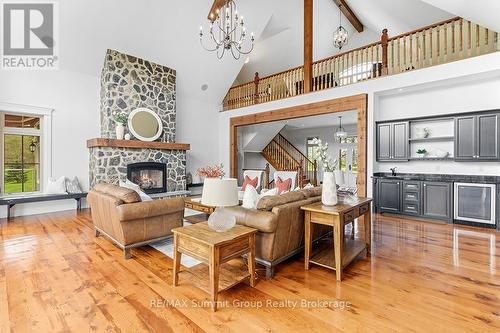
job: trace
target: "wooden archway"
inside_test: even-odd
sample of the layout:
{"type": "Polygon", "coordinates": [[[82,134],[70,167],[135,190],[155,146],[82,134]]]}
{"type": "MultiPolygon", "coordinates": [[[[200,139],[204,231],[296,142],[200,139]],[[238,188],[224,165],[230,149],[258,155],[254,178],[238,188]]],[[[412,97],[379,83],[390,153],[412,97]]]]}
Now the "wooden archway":
{"type": "Polygon", "coordinates": [[[367,93],[357,95],[313,103],[284,108],[270,111],[242,116],[234,117],[230,119],[230,169],[231,177],[237,177],[237,127],[249,125],[277,121],[319,115],[356,110],[357,114],[358,152],[358,174],[357,179],[358,195],[362,197],[366,197],[367,187],[367,93]]]}

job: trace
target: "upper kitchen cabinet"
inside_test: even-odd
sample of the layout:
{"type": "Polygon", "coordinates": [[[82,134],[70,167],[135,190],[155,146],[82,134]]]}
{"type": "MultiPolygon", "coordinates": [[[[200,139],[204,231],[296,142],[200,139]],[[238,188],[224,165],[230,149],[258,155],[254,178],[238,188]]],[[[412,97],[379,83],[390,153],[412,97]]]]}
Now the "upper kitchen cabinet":
{"type": "Polygon", "coordinates": [[[408,161],[409,157],[408,141],[409,139],[409,122],[395,122],[393,123],[385,123],[377,124],[377,161],[408,161]]]}
{"type": "Polygon", "coordinates": [[[491,113],[487,114],[481,114],[456,117],[455,120],[455,160],[464,161],[491,161],[500,160],[500,129],[499,125],[500,117],[500,113],[491,113]]]}

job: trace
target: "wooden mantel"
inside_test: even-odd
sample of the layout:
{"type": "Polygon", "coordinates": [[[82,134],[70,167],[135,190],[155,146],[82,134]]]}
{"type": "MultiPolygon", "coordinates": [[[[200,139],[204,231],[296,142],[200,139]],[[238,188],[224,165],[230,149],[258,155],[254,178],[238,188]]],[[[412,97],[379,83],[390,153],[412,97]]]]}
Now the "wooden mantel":
{"type": "Polygon", "coordinates": [[[177,143],[159,142],[147,142],[136,140],[122,140],[103,138],[95,138],[87,140],[87,148],[100,147],[128,148],[144,149],[145,148],[165,150],[190,150],[190,144],[177,143]]]}

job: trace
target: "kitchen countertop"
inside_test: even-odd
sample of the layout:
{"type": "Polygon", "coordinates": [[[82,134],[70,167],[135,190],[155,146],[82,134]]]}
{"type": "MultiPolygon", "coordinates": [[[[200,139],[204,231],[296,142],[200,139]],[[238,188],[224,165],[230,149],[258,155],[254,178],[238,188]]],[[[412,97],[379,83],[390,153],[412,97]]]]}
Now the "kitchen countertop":
{"type": "Polygon", "coordinates": [[[448,174],[429,174],[397,173],[396,171],[396,176],[392,176],[391,173],[380,172],[373,174],[372,178],[376,178],[404,180],[425,181],[457,182],[473,183],[496,184],[500,184],[500,176],[470,175],[448,174]]]}

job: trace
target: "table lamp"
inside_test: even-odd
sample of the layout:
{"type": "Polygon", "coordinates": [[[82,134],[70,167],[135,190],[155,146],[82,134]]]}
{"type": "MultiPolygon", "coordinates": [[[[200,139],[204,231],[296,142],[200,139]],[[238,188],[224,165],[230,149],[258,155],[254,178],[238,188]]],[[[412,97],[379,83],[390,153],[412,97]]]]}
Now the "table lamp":
{"type": "Polygon", "coordinates": [[[216,210],[209,216],[208,223],[210,228],[218,232],[224,232],[234,227],[236,223],[236,219],[233,215],[226,212],[224,207],[235,206],[239,204],[238,196],[237,179],[231,178],[206,178],[204,182],[202,197],[202,204],[209,206],[215,206],[216,210]]]}

